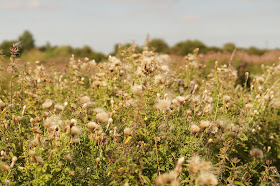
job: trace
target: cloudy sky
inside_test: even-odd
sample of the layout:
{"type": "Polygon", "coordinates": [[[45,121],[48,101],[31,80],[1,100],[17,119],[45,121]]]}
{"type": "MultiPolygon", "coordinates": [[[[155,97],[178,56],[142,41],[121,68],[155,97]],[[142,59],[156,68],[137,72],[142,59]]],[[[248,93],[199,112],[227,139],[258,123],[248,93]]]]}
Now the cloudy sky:
{"type": "Polygon", "coordinates": [[[53,45],[71,45],[76,47],[80,47],[84,45],[89,45],[95,50],[107,53],[113,51],[113,45],[117,43],[125,43],[134,40],[139,46],[144,43],[147,33],[149,33],[151,38],[162,38],[170,45],[189,39],[198,39],[210,46],[221,46],[227,42],[233,42],[240,47],[256,46],[262,48],[280,48],[280,0],[0,0],[0,15],[1,19],[0,36],[0,41],[16,39],[25,30],[29,30],[33,34],[36,41],[36,45],[43,45],[48,41],[53,45]]]}

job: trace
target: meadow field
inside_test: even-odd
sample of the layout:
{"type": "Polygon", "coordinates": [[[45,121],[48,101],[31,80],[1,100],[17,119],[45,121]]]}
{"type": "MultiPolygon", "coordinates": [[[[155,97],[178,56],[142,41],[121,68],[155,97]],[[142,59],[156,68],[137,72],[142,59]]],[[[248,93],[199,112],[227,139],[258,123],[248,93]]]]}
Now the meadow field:
{"type": "Polygon", "coordinates": [[[73,54],[66,63],[51,64],[47,62],[20,60],[18,46],[14,44],[10,51],[10,59],[1,58],[0,93],[0,149],[1,153],[0,168],[0,185],[161,185],[200,185],[204,186],[219,185],[280,185],[280,51],[270,52],[254,57],[244,52],[215,52],[202,55],[198,48],[183,56],[171,55],[156,52],[147,46],[139,52],[134,44],[99,63],[88,56],[77,57],[73,54]]]}

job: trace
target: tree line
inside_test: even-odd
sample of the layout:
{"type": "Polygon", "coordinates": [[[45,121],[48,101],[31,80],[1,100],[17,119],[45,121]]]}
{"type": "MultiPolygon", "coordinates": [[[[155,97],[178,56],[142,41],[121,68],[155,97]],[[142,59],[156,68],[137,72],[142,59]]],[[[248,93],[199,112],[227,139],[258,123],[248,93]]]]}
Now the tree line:
{"type": "MultiPolygon", "coordinates": [[[[42,46],[35,46],[35,40],[31,32],[26,30],[19,36],[17,40],[5,40],[0,44],[0,48],[5,56],[9,56],[10,54],[9,50],[13,43],[21,42],[18,44],[23,46],[21,48],[21,53],[29,52],[33,49],[36,49],[44,53],[46,58],[50,58],[54,57],[65,56],[73,54],[78,57],[87,57],[100,61],[108,56],[100,52],[95,51],[89,46],[85,46],[80,48],[76,48],[69,46],[53,46],[48,42],[42,46]]],[[[148,43],[148,47],[156,52],[160,53],[164,53],[178,55],[182,56],[186,55],[191,52],[196,48],[199,48],[201,53],[214,52],[232,52],[237,46],[233,43],[225,43],[222,47],[208,46],[202,42],[198,40],[187,40],[176,43],[174,46],[169,46],[163,39],[159,38],[153,38],[148,43]]],[[[256,47],[252,46],[252,47],[238,49],[246,51],[248,54],[255,55],[261,55],[265,53],[268,49],[260,49],[256,47]]],[[[109,55],[115,55],[121,50],[131,46],[130,42],[126,44],[116,44],[114,47],[114,51],[109,55]]],[[[143,47],[137,45],[137,51],[140,52],[143,50],[143,47]]]]}

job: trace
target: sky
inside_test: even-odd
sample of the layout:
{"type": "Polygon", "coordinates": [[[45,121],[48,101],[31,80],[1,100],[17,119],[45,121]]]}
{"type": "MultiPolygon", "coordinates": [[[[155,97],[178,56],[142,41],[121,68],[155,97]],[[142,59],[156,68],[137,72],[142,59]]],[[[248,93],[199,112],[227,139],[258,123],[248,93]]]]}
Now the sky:
{"type": "Polygon", "coordinates": [[[143,45],[148,33],[151,39],[156,38],[162,38],[171,46],[181,41],[197,39],[209,46],[216,46],[220,47],[227,42],[231,42],[235,43],[237,47],[244,47],[255,46],[261,48],[280,48],[280,0],[0,0],[0,41],[17,39],[25,30],[29,30],[33,35],[37,46],[41,46],[49,42],[53,45],[70,45],[76,47],[81,47],[87,44],[96,51],[107,53],[112,52],[115,44],[118,43],[122,44],[134,41],[137,45],[143,45]]]}

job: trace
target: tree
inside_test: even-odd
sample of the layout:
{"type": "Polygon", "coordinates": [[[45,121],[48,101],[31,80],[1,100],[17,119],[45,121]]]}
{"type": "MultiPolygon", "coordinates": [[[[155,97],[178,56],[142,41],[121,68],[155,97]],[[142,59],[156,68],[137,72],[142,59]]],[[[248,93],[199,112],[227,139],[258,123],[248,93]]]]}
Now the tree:
{"type": "Polygon", "coordinates": [[[157,38],[156,39],[152,39],[149,43],[149,45],[148,45],[150,49],[153,48],[155,48],[155,52],[162,53],[167,52],[168,48],[169,49],[168,45],[164,40],[157,38]]]}
{"type": "Polygon", "coordinates": [[[260,56],[264,54],[265,52],[265,50],[257,48],[253,46],[252,46],[247,50],[248,54],[253,55],[259,55],[260,56]]]}
{"type": "Polygon", "coordinates": [[[21,41],[23,46],[23,50],[29,50],[35,47],[35,39],[34,41],[33,36],[29,31],[25,30],[23,34],[19,36],[19,41],[21,41]]]}
{"type": "Polygon", "coordinates": [[[172,49],[172,51],[176,54],[184,56],[188,54],[188,53],[192,53],[194,49],[199,48],[199,50],[202,54],[203,53],[207,52],[207,48],[205,44],[198,40],[190,41],[192,40],[185,40],[187,41],[177,43],[172,49]]]}
{"type": "Polygon", "coordinates": [[[236,47],[234,43],[227,43],[223,45],[223,49],[224,51],[233,52],[233,51],[236,47]]]}
{"type": "Polygon", "coordinates": [[[10,41],[6,40],[2,42],[0,46],[0,48],[3,52],[3,55],[7,57],[10,57],[10,47],[12,47],[13,43],[17,42],[15,41],[10,41]]]}

